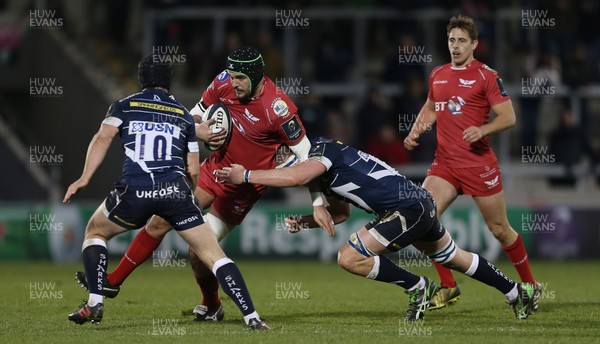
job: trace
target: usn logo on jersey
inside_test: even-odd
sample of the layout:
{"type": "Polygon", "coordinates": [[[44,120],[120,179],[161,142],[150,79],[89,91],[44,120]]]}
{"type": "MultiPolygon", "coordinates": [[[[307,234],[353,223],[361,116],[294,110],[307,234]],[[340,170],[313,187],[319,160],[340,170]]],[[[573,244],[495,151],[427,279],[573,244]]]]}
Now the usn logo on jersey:
{"type": "Polygon", "coordinates": [[[463,113],[461,110],[466,104],[465,100],[462,97],[458,96],[453,96],[446,102],[435,102],[435,111],[442,111],[446,110],[446,108],[449,110],[452,115],[460,115],[463,113]]]}
{"type": "Polygon", "coordinates": [[[171,160],[172,152],[173,139],[180,137],[181,128],[172,124],[166,123],[159,123],[144,121],[130,121],[128,133],[135,136],[133,155],[127,155],[135,162],[162,161],[171,160]]]}

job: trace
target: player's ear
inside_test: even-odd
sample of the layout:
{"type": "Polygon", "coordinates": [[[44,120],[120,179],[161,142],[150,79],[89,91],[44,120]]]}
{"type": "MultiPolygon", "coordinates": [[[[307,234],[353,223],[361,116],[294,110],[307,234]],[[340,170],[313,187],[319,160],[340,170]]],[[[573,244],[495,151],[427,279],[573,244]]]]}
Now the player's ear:
{"type": "Polygon", "coordinates": [[[473,50],[475,50],[477,48],[478,44],[478,40],[473,40],[472,42],[473,46],[473,50]]]}

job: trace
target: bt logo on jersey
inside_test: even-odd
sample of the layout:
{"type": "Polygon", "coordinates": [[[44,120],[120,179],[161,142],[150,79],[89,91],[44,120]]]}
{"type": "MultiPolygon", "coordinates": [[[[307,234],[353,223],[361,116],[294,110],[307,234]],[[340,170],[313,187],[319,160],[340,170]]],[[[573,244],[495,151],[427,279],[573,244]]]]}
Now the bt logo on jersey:
{"type": "Polygon", "coordinates": [[[435,102],[435,110],[436,112],[443,111],[447,108],[453,115],[461,115],[463,112],[460,110],[466,105],[466,101],[461,97],[459,96],[453,96],[446,102],[435,102]]]}
{"type": "Polygon", "coordinates": [[[450,112],[454,115],[458,115],[462,114],[461,109],[466,103],[461,97],[457,96],[453,96],[448,102],[448,108],[450,112]]]}
{"type": "Polygon", "coordinates": [[[442,111],[446,110],[446,104],[448,104],[448,106],[447,107],[451,114],[456,115],[462,115],[462,111],[459,111],[468,103],[465,100],[458,96],[453,96],[446,102],[435,102],[435,111],[442,111]]]}

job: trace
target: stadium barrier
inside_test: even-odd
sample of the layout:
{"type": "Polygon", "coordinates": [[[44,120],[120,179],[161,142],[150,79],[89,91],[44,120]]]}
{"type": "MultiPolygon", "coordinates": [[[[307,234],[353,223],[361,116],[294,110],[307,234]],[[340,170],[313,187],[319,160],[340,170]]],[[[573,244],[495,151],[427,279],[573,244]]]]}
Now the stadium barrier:
{"type": "MultiPolygon", "coordinates": [[[[366,224],[373,216],[355,208],[347,221],[336,226],[336,234],[332,239],[321,229],[308,229],[296,234],[290,234],[285,230],[284,221],[285,216],[306,214],[311,208],[286,207],[275,204],[263,203],[252,210],[243,223],[221,243],[228,255],[234,258],[270,259],[291,258],[316,259],[323,261],[334,261],[338,250],[347,240],[350,234],[366,224]]],[[[0,260],[52,260],[56,262],[80,261],[80,251],[85,225],[97,205],[59,205],[35,204],[31,205],[0,206],[0,260]]],[[[551,208],[508,207],[508,214],[510,223],[523,236],[530,258],[561,259],[599,258],[598,241],[600,234],[600,212],[598,208],[574,208],[560,206],[551,208]]],[[[478,252],[491,261],[505,259],[499,244],[487,229],[476,207],[456,206],[449,209],[441,218],[442,224],[450,231],[458,245],[468,250],[478,252]]],[[[187,244],[172,231],[166,237],[157,251],[164,255],[187,256],[187,244]]],[[[112,239],[108,246],[111,255],[120,257],[126,250],[137,231],[130,231],[112,239]]]]}

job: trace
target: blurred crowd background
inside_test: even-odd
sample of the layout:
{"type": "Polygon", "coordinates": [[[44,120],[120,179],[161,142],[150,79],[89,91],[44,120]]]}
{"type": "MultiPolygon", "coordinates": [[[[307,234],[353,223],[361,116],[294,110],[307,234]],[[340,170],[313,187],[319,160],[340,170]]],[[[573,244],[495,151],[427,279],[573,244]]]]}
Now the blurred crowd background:
{"type": "MultiPolygon", "coordinates": [[[[6,167],[1,173],[0,199],[9,200],[48,199],[54,189],[55,196],[80,174],[87,145],[110,103],[137,90],[136,64],[143,56],[158,51],[175,56],[176,80],[172,93],[190,109],[215,76],[223,70],[227,53],[241,45],[257,46],[266,61],[266,74],[287,92],[300,109],[300,114],[310,137],[325,135],[346,141],[382,158],[416,180],[422,178],[432,158],[436,143],[434,130],[423,136],[419,149],[408,153],[401,144],[428,95],[428,74],[435,66],[449,62],[445,28],[451,15],[462,14],[474,17],[479,29],[479,44],[474,56],[499,72],[512,99],[519,120],[515,128],[493,138],[493,144],[500,159],[508,188],[524,184],[550,189],[566,188],[585,193],[598,189],[600,146],[600,24],[600,2],[591,0],[455,1],[432,0],[386,1],[274,1],[111,0],[103,1],[58,0],[18,1],[0,0],[0,111],[4,135],[0,141],[0,152],[6,167]],[[31,84],[39,85],[39,78],[51,78],[63,91],[59,96],[32,95],[31,84]],[[61,156],[60,163],[32,163],[31,154],[40,154],[40,148],[61,156]],[[32,23],[32,18],[54,19],[45,26],[32,23]]],[[[121,158],[119,147],[113,147],[114,153],[85,197],[101,199],[118,175],[121,158]]]]}

